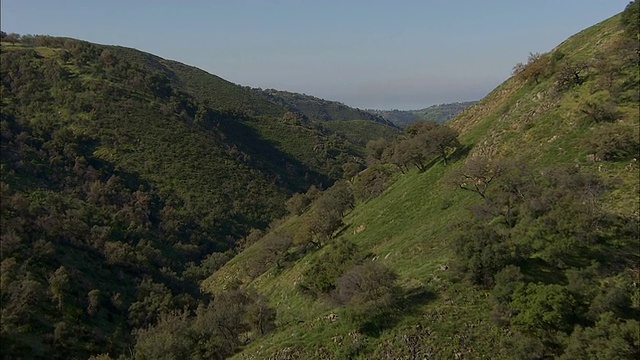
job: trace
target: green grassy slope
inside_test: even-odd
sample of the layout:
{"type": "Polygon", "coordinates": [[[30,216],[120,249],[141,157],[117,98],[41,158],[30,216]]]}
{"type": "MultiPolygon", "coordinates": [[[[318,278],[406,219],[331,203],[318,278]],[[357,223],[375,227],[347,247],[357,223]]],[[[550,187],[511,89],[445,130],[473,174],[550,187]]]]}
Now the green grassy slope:
{"type": "MultiPolygon", "coordinates": [[[[247,276],[246,271],[269,246],[269,239],[304,227],[309,221],[313,208],[299,216],[290,217],[261,240],[249,247],[202,283],[202,288],[213,293],[237,283],[256,288],[278,311],[278,330],[249,345],[235,359],[260,359],[317,358],[321,359],[374,358],[482,358],[503,359],[536,357],[543,353],[559,355],[559,348],[537,348],[536,341],[493,320],[489,289],[469,285],[450,265],[457,259],[453,244],[462,230],[458,225],[472,218],[470,207],[482,201],[476,194],[455,189],[448,181],[449,174],[477,156],[503,157],[525,161],[531,169],[543,173],[550,166],[569,165],[600,176],[609,186],[602,200],[603,209],[637,222],[638,213],[637,142],[630,155],[607,161],[597,158],[595,145],[604,131],[613,128],[639,138],[638,64],[633,59],[623,65],[619,50],[625,35],[618,15],[570,38],[547,55],[556,61],[538,81],[516,77],[509,79],[476,104],[461,113],[449,124],[461,132],[460,140],[470,151],[468,156],[445,167],[439,162],[422,174],[414,171],[398,176],[394,184],[378,197],[365,203],[360,203],[344,217],[345,226],[332,242],[350,240],[375,261],[386,265],[397,273],[403,299],[396,311],[401,313],[376,333],[365,333],[349,319],[350,311],[322,297],[315,299],[303,293],[298,286],[314,263],[330,250],[330,244],[312,251],[290,264],[278,267],[272,264],[263,273],[247,276]],[[565,90],[557,90],[557,74],[561,66],[588,59],[593,65],[581,73],[582,83],[565,90]],[[617,111],[616,121],[593,121],[586,112],[590,101],[611,102],[617,111]],[[620,70],[611,75],[613,80],[603,85],[607,72],[596,61],[616,64],[620,70]]],[[[534,281],[565,283],[555,275],[526,269],[534,281]]],[[[618,251],[615,244],[603,245],[605,253],[626,252],[626,258],[633,257],[633,251],[639,250],[637,242],[618,251]]],[[[620,262],[620,274],[637,274],[637,265],[620,262]]],[[[631,309],[639,310],[637,287],[628,293],[631,309]]],[[[538,264],[535,253],[528,263],[538,264]]],[[[612,280],[601,278],[601,284],[612,280]]],[[[295,246],[288,251],[296,253],[295,246]]]]}

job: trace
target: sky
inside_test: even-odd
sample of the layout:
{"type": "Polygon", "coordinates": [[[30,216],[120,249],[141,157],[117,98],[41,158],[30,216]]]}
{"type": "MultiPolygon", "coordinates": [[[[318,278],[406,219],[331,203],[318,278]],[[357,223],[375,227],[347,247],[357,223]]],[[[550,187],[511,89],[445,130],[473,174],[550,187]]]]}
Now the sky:
{"type": "Polygon", "coordinates": [[[82,0],[1,0],[0,23],[3,31],[24,34],[44,34],[77,38],[98,43],[131,47],[198,67],[240,85],[298,92],[340,102],[363,109],[417,109],[436,104],[480,99],[507,78],[515,64],[526,60],[530,52],[547,52],[570,36],[623,10],[629,0],[464,0],[450,1],[304,0],[114,0],[104,1],[82,0]]]}

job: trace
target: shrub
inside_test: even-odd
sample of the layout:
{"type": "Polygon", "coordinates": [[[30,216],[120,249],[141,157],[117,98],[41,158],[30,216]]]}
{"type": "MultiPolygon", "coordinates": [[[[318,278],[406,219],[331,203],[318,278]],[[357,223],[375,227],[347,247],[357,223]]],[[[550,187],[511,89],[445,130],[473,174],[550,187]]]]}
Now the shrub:
{"type": "Polygon", "coordinates": [[[638,133],[631,128],[623,126],[606,125],[595,130],[589,141],[592,151],[599,158],[603,160],[609,160],[613,161],[620,160],[624,160],[638,157],[640,152],[640,142],[638,138],[638,133]]]}
{"type": "Polygon", "coordinates": [[[580,111],[583,113],[588,121],[598,123],[607,122],[611,122],[615,121],[619,119],[621,115],[614,103],[608,100],[590,100],[585,102],[580,111]]]}
{"type": "Polygon", "coordinates": [[[330,245],[330,246],[323,255],[319,257],[313,262],[308,270],[304,272],[302,281],[299,285],[300,289],[315,296],[323,294],[329,294],[335,287],[335,280],[349,268],[362,258],[358,247],[352,242],[345,240],[340,240],[330,245]]]}
{"type": "Polygon", "coordinates": [[[488,226],[478,225],[471,224],[469,228],[461,233],[454,244],[458,258],[459,264],[471,283],[490,287],[494,285],[494,276],[506,266],[516,262],[516,256],[507,243],[507,237],[499,233],[495,229],[488,226]]]}
{"type": "Polygon", "coordinates": [[[368,261],[363,264],[357,265],[338,278],[336,280],[336,288],[334,292],[334,297],[338,302],[342,304],[363,305],[369,303],[391,303],[396,293],[396,283],[397,276],[394,272],[378,262],[368,261]]]}

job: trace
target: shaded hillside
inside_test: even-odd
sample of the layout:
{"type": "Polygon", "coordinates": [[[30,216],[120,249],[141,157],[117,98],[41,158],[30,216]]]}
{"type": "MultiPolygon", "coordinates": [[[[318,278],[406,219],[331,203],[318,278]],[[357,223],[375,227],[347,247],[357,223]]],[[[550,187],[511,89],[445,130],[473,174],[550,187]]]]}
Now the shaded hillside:
{"type": "Polygon", "coordinates": [[[433,121],[439,123],[443,123],[454,118],[458,114],[467,108],[476,103],[476,101],[469,101],[435,105],[423,109],[413,110],[366,110],[369,112],[391,122],[397,126],[403,128],[418,120],[433,121]]]}
{"type": "Polygon", "coordinates": [[[379,161],[354,178],[320,195],[300,195],[289,200],[291,215],[201,283],[203,289],[212,293],[237,285],[258,290],[277,311],[277,330],[245,347],[234,359],[279,359],[302,358],[337,359],[459,358],[526,359],[633,359],[640,355],[638,267],[639,241],[638,158],[640,154],[640,117],[637,0],[624,13],[578,33],[547,54],[532,55],[528,63],[516,66],[515,75],[448,124],[460,132],[458,149],[444,154],[451,157],[446,165],[419,135],[435,136],[438,127],[428,123],[409,128],[400,141],[375,144],[373,158],[379,161]],[[338,212],[326,206],[333,203],[338,212]]]}
{"type": "MultiPolygon", "coordinates": [[[[191,67],[131,49],[93,44],[73,39],[26,35],[5,43],[3,34],[0,71],[2,102],[0,112],[1,138],[2,332],[2,356],[11,358],[19,354],[31,358],[86,358],[93,354],[125,355],[135,342],[142,343],[146,333],[138,331],[160,322],[170,313],[206,308],[198,316],[219,316],[229,303],[208,306],[210,298],[201,294],[196,283],[229,259],[238,242],[254,228],[264,228],[275,218],[284,214],[284,199],[313,185],[323,188],[342,176],[345,162],[361,163],[362,147],[331,131],[307,122],[280,105],[265,100],[252,91],[191,67]]],[[[227,299],[237,306],[235,319],[220,320],[221,326],[233,320],[238,334],[256,326],[249,310],[262,303],[242,292],[232,292],[227,299]]],[[[240,343],[235,340],[220,342],[221,333],[212,329],[208,334],[219,356],[228,356],[240,343]]]]}

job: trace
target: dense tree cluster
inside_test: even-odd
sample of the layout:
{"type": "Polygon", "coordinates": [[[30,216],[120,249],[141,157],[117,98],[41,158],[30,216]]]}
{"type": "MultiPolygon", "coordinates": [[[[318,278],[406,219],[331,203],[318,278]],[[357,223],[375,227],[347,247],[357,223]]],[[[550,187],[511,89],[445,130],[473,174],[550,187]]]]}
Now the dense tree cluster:
{"type": "Polygon", "coordinates": [[[403,172],[407,171],[409,167],[414,166],[421,172],[426,170],[431,164],[440,159],[446,164],[451,154],[460,146],[457,131],[445,125],[441,125],[437,123],[428,121],[418,121],[406,127],[404,137],[393,143],[389,143],[383,140],[370,141],[367,145],[369,163],[388,162],[394,164],[403,172]]]}
{"type": "Polygon", "coordinates": [[[637,353],[633,348],[640,339],[624,331],[638,322],[633,320],[640,308],[631,301],[633,274],[616,264],[630,264],[635,261],[632,249],[637,245],[638,229],[637,218],[628,218],[608,212],[599,205],[599,199],[607,185],[597,176],[582,172],[575,168],[554,168],[535,173],[525,167],[500,161],[471,160],[460,172],[463,183],[457,183],[460,187],[477,192],[484,200],[473,209],[474,220],[461,226],[456,251],[460,267],[472,283],[491,288],[496,319],[540,343],[541,348],[562,349],[564,336],[572,336],[565,355],[578,351],[573,342],[580,343],[583,335],[597,330],[601,315],[619,325],[621,332],[607,336],[620,337],[626,354],[637,353]],[[475,175],[475,180],[466,174],[490,174],[492,181],[487,181],[488,177],[475,175]],[[595,279],[606,279],[605,283],[597,284],[595,279]],[[467,188],[469,181],[480,185],[467,188]]]}

